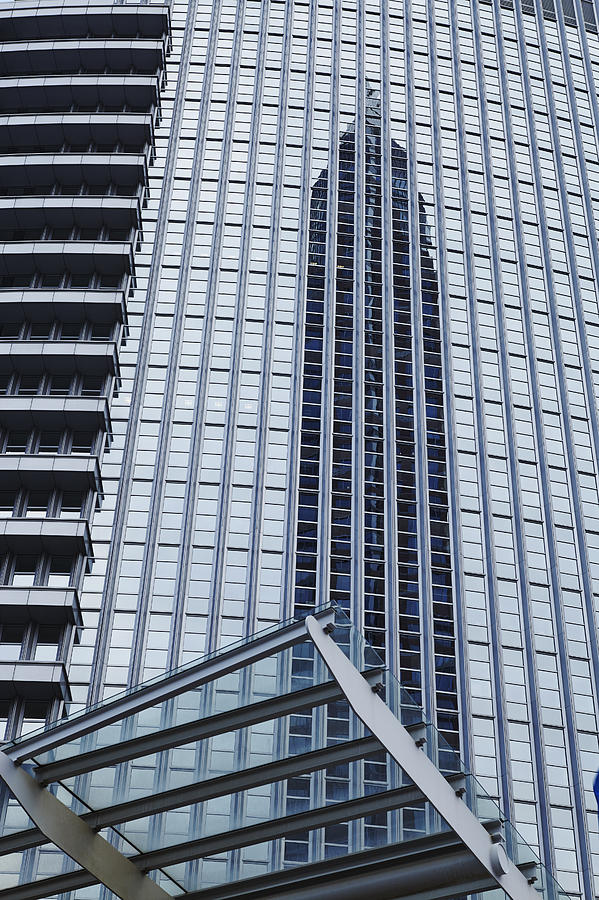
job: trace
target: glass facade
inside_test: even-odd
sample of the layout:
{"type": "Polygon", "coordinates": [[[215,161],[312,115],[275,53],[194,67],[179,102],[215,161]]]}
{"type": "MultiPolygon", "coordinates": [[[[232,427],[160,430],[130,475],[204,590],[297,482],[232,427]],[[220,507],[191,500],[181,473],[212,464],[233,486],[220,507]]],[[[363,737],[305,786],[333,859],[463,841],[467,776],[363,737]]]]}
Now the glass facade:
{"type": "Polygon", "coordinates": [[[327,262],[328,170],[322,171],[311,192],[304,359],[301,411],[295,612],[306,611],[325,595],[361,622],[367,639],[384,656],[389,650],[405,687],[413,692],[416,702],[435,712],[445,737],[457,745],[458,722],[446,466],[441,342],[437,278],[429,251],[430,240],[424,202],[418,197],[419,265],[411,279],[407,168],[406,152],[393,140],[391,146],[392,314],[383,293],[383,214],[381,170],[381,115],[379,98],[367,94],[362,197],[356,194],[356,135],[354,126],[340,137],[336,259],[327,262]],[[420,398],[426,406],[426,435],[415,435],[414,408],[420,398]],[[325,300],[328,270],[334,265],[334,303],[325,300]],[[420,364],[424,375],[424,397],[419,398],[414,369],[420,364]],[[395,468],[396,504],[388,486],[394,482],[386,466],[395,468]],[[419,552],[431,560],[419,572],[419,552]],[[426,659],[435,681],[425,672],[422,660],[426,659]],[[328,360],[326,354],[326,330],[330,332],[328,360]],[[330,524],[319,521],[319,515],[330,517],[330,524]],[[361,584],[351,583],[361,573],[361,584]]]}
{"type": "MultiPolygon", "coordinates": [[[[171,0],[171,46],[146,170],[148,188],[127,304],[127,331],[119,353],[120,390],[110,400],[111,441],[102,456],[103,501],[92,522],[93,568],[81,576],[79,641],[69,640],[64,657],[74,706],[84,706],[331,598],[345,609],[510,818],[572,898],[599,897],[599,829],[591,779],[598,767],[599,613],[599,295],[599,100],[599,41],[590,0],[403,0],[171,0]]],[[[0,511],[2,517],[82,515],[73,496],[12,496],[9,489],[0,511]]],[[[67,584],[47,550],[6,570],[26,584],[67,584]]],[[[5,393],[101,392],[96,382],[22,384],[7,364],[5,393]]],[[[29,430],[7,429],[1,455],[23,454],[51,439],[36,421],[29,430]]],[[[90,454],[83,432],[67,422],[67,430],[42,452],[90,454]]],[[[0,642],[6,660],[25,652],[10,629],[0,642]]],[[[56,291],[88,291],[49,267],[56,291]]],[[[15,346],[33,338],[28,326],[0,337],[15,346]]],[[[19,136],[2,147],[7,183],[19,136]]],[[[21,50],[8,34],[3,79],[21,50]]],[[[52,871],[52,853],[31,851],[40,873],[52,871]]],[[[44,641],[26,645],[45,660],[44,641]]],[[[0,293],[24,288],[5,281],[0,293]]],[[[29,8],[16,0],[2,9],[29,8]]]]}

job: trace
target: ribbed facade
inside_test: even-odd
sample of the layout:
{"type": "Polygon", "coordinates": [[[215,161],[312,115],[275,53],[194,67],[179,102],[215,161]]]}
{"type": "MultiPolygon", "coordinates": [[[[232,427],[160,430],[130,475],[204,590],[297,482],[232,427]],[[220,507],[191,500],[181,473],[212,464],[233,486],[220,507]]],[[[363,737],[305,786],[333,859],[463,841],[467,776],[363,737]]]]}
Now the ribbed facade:
{"type": "MultiPolygon", "coordinates": [[[[454,0],[293,0],[173,0],[170,10],[172,48],[160,97],[168,17],[159,5],[9,3],[2,18],[1,148],[2,342],[0,348],[3,520],[2,653],[12,654],[1,674],[11,728],[27,727],[70,697],[82,706],[331,598],[344,607],[422,704],[572,898],[599,897],[599,831],[591,778],[598,767],[599,459],[599,246],[596,233],[599,198],[599,44],[592,1],[454,0]],[[40,634],[55,636],[51,698],[23,694],[20,665],[49,665],[40,634]],[[88,534],[87,523],[99,493],[104,497],[88,534]],[[74,509],[77,490],[89,505],[74,509]],[[126,320],[127,341],[116,356],[126,320]]],[[[206,883],[225,879],[258,863],[243,857],[203,861],[206,883]]],[[[243,823],[244,809],[208,810],[210,816],[243,823]]],[[[29,863],[51,873],[53,853],[42,849],[29,863]]],[[[328,785],[317,779],[297,786],[295,801],[328,785]]],[[[346,832],[328,842],[346,848],[346,832]]]]}
{"type": "Polygon", "coordinates": [[[89,527],[104,494],[99,465],[112,440],[110,405],[121,384],[118,353],[127,332],[126,302],[135,285],[134,253],[142,238],[142,211],[148,202],[148,168],[154,156],[154,131],[160,120],[160,97],[169,32],[168,9],[107,4],[72,5],[14,3],[0,10],[0,289],[0,476],[1,484],[0,691],[1,713],[8,737],[57,717],[71,698],[68,668],[83,627],[80,595],[85,572],[91,571],[94,551],[89,527]]]}

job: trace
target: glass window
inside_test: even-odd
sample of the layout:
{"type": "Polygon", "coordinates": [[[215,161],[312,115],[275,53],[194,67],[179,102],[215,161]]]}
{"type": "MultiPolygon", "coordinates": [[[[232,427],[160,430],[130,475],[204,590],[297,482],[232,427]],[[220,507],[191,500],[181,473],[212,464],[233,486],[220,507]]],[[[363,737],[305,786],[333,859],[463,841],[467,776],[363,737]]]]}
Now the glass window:
{"type": "Polygon", "coordinates": [[[55,661],[58,657],[58,653],[62,630],[59,626],[39,626],[34,654],[34,659],[44,661],[55,661]]]}
{"type": "Polygon", "coordinates": [[[32,323],[30,327],[30,333],[29,335],[31,340],[46,340],[50,337],[53,327],[53,323],[49,322],[43,322],[41,323],[32,323]]]}
{"type": "Polygon", "coordinates": [[[104,390],[105,378],[103,375],[86,375],[82,377],[81,384],[81,394],[84,396],[101,396],[104,390]]]}
{"type": "Polygon", "coordinates": [[[61,517],[80,517],[82,514],[83,501],[85,496],[83,492],[64,491],[62,495],[60,514],[61,517]]]}
{"type": "Polygon", "coordinates": [[[62,437],[62,433],[57,431],[41,431],[39,439],[39,453],[58,453],[62,437]]]}
{"type": "Polygon", "coordinates": [[[23,711],[23,722],[21,730],[23,734],[36,729],[40,727],[46,720],[48,712],[48,704],[38,701],[25,701],[23,711]]]}
{"type": "Polygon", "coordinates": [[[96,441],[96,436],[95,432],[87,431],[77,431],[73,433],[72,444],[72,453],[91,453],[96,441]]]}
{"type": "Polygon", "coordinates": [[[72,557],[62,556],[52,556],[50,562],[47,585],[51,587],[68,587],[71,582],[71,575],[73,567],[73,561],[72,557]]]}
{"type": "Polygon", "coordinates": [[[13,515],[16,497],[16,491],[0,491],[0,515],[4,517],[9,517],[13,515]]]}
{"type": "Polygon", "coordinates": [[[62,340],[77,340],[81,337],[82,323],[62,323],[60,331],[62,340]]]}
{"type": "Polygon", "coordinates": [[[29,555],[17,555],[15,558],[12,578],[10,583],[14,586],[19,586],[28,587],[34,585],[39,561],[37,556],[29,555]]]}
{"type": "Polygon", "coordinates": [[[106,341],[112,338],[114,327],[112,324],[106,324],[94,323],[91,327],[91,340],[106,341]]]}
{"type": "Polygon", "coordinates": [[[27,431],[11,431],[7,433],[5,453],[25,453],[27,449],[30,433],[27,431]]]}
{"type": "Polygon", "coordinates": [[[21,625],[11,626],[13,625],[2,625],[0,632],[0,658],[6,661],[17,661],[21,656],[22,646],[25,636],[25,626],[21,625]]]}
{"type": "Polygon", "coordinates": [[[55,375],[50,376],[49,387],[49,394],[55,396],[68,396],[71,391],[72,375],[55,375]]]}
{"type": "Polygon", "coordinates": [[[50,493],[47,491],[30,491],[26,501],[26,508],[25,515],[28,517],[33,517],[46,516],[48,512],[48,508],[50,500],[50,493]]]}
{"type": "Polygon", "coordinates": [[[4,322],[0,327],[0,338],[6,340],[19,339],[23,325],[22,322],[4,322]]]}
{"type": "Polygon", "coordinates": [[[22,375],[19,380],[17,392],[21,395],[29,396],[38,394],[41,385],[42,377],[39,373],[35,375],[22,375]]]}

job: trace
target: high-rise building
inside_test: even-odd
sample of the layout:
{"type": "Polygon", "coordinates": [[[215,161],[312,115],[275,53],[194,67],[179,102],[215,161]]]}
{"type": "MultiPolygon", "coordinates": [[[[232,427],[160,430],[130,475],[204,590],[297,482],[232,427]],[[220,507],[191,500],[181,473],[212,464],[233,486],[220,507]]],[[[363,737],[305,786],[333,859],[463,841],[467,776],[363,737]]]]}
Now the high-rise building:
{"type": "MultiPolygon", "coordinates": [[[[4,0],[0,5],[0,230],[0,451],[1,500],[0,687],[7,737],[121,691],[277,622],[334,600],[350,617],[574,899],[599,897],[599,829],[591,779],[599,766],[599,492],[599,241],[599,41],[593,0],[196,0],[156,2],[4,0]]],[[[310,780],[294,779],[299,804],[310,780]]]]}
{"type": "Polygon", "coordinates": [[[1,484],[3,584],[0,603],[2,720],[9,736],[59,714],[71,698],[67,668],[83,625],[80,597],[85,572],[92,571],[91,519],[103,496],[100,459],[111,443],[110,403],[121,385],[118,354],[127,330],[126,298],[134,286],[134,253],[142,238],[142,211],[148,199],[148,168],[153,160],[155,130],[159,122],[169,24],[167,8],[103,4],[96,7],[39,4],[37,10],[18,2],[2,8],[0,223],[2,245],[0,285],[2,476],[1,484]]]}
{"type": "Polygon", "coordinates": [[[378,91],[370,91],[367,82],[362,184],[357,184],[355,125],[341,136],[339,146],[336,261],[330,314],[326,299],[328,170],[323,171],[312,189],[306,293],[300,444],[295,609],[309,609],[327,595],[361,625],[371,646],[398,662],[398,651],[402,653],[401,682],[430,711],[439,710],[445,736],[457,746],[458,723],[452,600],[451,557],[448,510],[441,342],[437,277],[429,250],[430,238],[424,201],[418,196],[419,253],[414,271],[410,254],[407,154],[392,138],[390,150],[390,268],[384,273],[383,186],[381,176],[381,113],[378,91]],[[415,348],[420,348],[421,399],[426,405],[426,430],[415,433],[414,406],[418,399],[414,359],[415,348]],[[334,327],[334,352],[325,357],[325,325],[334,327]],[[359,188],[364,218],[359,236],[355,205],[359,188]],[[423,495],[417,494],[416,471],[424,467],[423,495]],[[419,553],[430,554],[428,566],[419,568],[419,553]]]}

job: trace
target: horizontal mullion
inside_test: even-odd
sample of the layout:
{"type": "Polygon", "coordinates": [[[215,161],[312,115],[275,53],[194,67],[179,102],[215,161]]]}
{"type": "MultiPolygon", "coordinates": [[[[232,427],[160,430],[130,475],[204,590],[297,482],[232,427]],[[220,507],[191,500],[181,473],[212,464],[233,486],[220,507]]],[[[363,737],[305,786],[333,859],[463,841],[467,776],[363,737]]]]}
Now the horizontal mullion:
{"type": "MultiPolygon", "coordinates": [[[[439,882],[447,885],[446,890],[435,892],[435,898],[452,897],[489,889],[494,886],[488,873],[482,872],[468,849],[463,846],[452,832],[446,831],[386,847],[373,849],[299,867],[289,871],[281,871],[239,882],[179,895],[180,899],[201,900],[205,895],[208,900],[226,900],[233,897],[276,898],[287,896],[287,889],[305,889],[298,895],[306,900],[322,896],[323,890],[332,898],[362,897],[365,890],[372,895],[390,897],[421,897],[415,890],[416,885],[422,885],[425,889],[421,900],[431,896],[425,887],[432,887],[432,866],[437,874],[442,873],[439,882]],[[378,892],[378,877],[385,874],[393,863],[391,882],[386,893],[378,892]],[[336,880],[348,877],[350,882],[359,881],[361,890],[348,893],[348,884],[337,885],[336,880]],[[404,878],[411,883],[408,891],[401,891],[404,878]],[[412,878],[406,877],[411,866],[415,867],[412,878]]],[[[39,900],[96,884],[99,880],[86,871],[76,871],[0,891],[0,900],[39,900]]]]}

